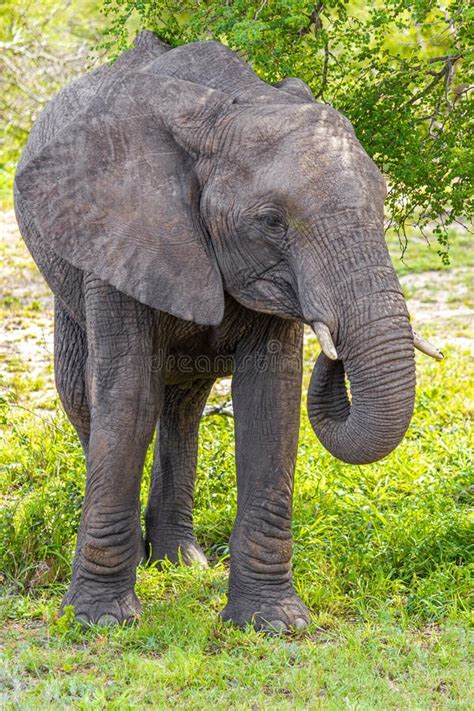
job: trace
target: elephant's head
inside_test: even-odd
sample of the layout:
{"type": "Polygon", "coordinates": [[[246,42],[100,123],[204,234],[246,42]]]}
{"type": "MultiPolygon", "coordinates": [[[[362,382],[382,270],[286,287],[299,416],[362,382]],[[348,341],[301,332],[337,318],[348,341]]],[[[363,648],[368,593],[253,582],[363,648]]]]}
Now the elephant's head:
{"type": "MultiPolygon", "coordinates": [[[[311,323],[324,350],[316,362],[308,396],[309,416],[316,434],[327,449],[342,460],[353,463],[371,462],[385,456],[401,441],[412,415],[415,388],[414,339],[401,289],[389,258],[383,235],[384,180],[360,145],[349,122],[332,108],[314,103],[306,86],[294,79],[275,89],[253,79],[251,91],[245,82],[232,81],[232,71],[244,72],[235,55],[225,50],[230,59],[229,77],[223,91],[159,74],[161,60],[151,69],[119,76],[106,95],[96,99],[67,125],[17,176],[17,187],[27,201],[32,218],[57,252],[77,267],[90,271],[141,301],[182,318],[211,325],[221,322],[225,291],[249,308],[311,323]],[[345,375],[350,380],[351,398],[347,394],[345,375]]],[[[173,75],[173,51],[165,55],[169,73],[173,75]]]]}

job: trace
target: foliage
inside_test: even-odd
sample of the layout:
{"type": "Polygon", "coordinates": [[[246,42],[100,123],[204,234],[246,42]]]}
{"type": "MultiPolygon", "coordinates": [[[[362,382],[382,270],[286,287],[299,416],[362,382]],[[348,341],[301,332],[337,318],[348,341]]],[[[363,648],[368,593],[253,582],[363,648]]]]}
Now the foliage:
{"type": "Polygon", "coordinates": [[[263,79],[274,82],[286,76],[299,76],[309,85],[319,100],[330,103],[349,117],[362,144],[387,176],[389,186],[388,205],[390,220],[405,241],[407,225],[415,223],[422,233],[430,225],[440,244],[440,253],[446,262],[448,247],[448,226],[459,219],[472,217],[472,189],[473,167],[469,149],[472,138],[472,100],[468,94],[472,68],[472,26],[474,7],[464,0],[373,0],[367,3],[351,0],[235,0],[225,3],[219,0],[104,0],[104,9],[109,18],[105,44],[112,56],[129,46],[131,36],[140,27],[151,29],[173,46],[196,40],[216,39],[239,51],[263,79]]]}
{"type": "Polygon", "coordinates": [[[22,147],[25,143],[32,124],[41,110],[62,87],[83,73],[90,63],[90,47],[98,42],[100,22],[97,7],[97,0],[73,1],[44,0],[40,2],[3,0],[0,11],[0,201],[10,205],[14,170],[22,147]]]}

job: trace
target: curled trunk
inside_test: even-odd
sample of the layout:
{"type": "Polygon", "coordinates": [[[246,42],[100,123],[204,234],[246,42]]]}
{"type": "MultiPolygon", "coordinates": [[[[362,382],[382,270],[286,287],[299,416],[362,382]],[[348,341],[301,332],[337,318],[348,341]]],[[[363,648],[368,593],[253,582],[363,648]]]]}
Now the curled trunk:
{"type": "Polygon", "coordinates": [[[407,429],[413,412],[415,384],[413,337],[402,295],[392,293],[387,296],[379,295],[378,303],[373,307],[370,318],[362,319],[355,304],[345,311],[341,326],[341,337],[336,349],[341,360],[334,361],[321,354],[315,363],[308,393],[308,414],[315,433],[325,448],[338,458],[351,464],[363,464],[376,461],[387,455],[399,444],[407,429]],[[350,396],[346,383],[346,375],[350,385],[350,396]]]}

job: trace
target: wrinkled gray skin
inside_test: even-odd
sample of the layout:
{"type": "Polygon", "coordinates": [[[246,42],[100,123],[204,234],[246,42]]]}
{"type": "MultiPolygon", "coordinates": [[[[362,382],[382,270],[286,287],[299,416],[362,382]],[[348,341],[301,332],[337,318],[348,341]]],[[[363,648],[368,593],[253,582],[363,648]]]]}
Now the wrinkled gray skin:
{"type": "Polygon", "coordinates": [[[349,463],[365,463],[383,458],[401,441],[412,415],[415,380],[413,338],[404,301],[384,243],[382,224],[385,181],[358,142],[348,121],[333,109],[315,102],[304,82],[290,78],[273,87],[262,82],[230,49],[211,41],[170,49],[149,33],[141,33],[131,49],[112,66],[101,68],[62,91],[37,120],[17,173],[15,191],[17,215],[22,234],[56,297],[56,380],[62,402],[79,435],[87,458],[87,484],[70,588],[62,604],[73,604],[79,620],[103,623],[128,621],[138,616],[141,606],[134,592],[136,566],[142,552],[139,518],[139,486],[145,454],[158,421],[158,432],[151,490],[146,515],[146,542],[154,560],[168,559],[206,562],[193,532],[192,515],[198,424],[215,377],[233,373],[238,496],[238,512],[230,542],[231,560],[228,600],[222,619],[281,629],[305,627],[310,617],[292,585],[290,524],[301,390],[302,323],[323,322],[329,327],[340,359],[334,362],[321,353],[316,362],[308,394],[308,410],[316,435],[331,453],[349,463]],[[345,375],[350,379],[351,402],[346,392],[345,375]]]}

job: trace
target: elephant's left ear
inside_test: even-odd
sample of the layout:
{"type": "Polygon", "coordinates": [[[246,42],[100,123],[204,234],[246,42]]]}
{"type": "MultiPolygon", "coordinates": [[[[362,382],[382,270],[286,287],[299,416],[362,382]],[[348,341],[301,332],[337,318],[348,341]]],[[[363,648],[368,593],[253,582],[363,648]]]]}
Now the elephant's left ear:
{"type": "Polygon", "coordinates": [[[201,223],[199,211],[200,188],[195,171],[195,159],[214,122],[233,103],[226,95],[191,83],[144,73],[134,73],[118,78],[105,96],[94,99],[86,109],[74,118],[18,172],[15,182],[24,206],[43,239],[59,255],[79,269],[96,275],[119,290],[152,307],[200,324],[215,325],[222,320],[224,305],[222,280],[207,233],[201,223]]]}

